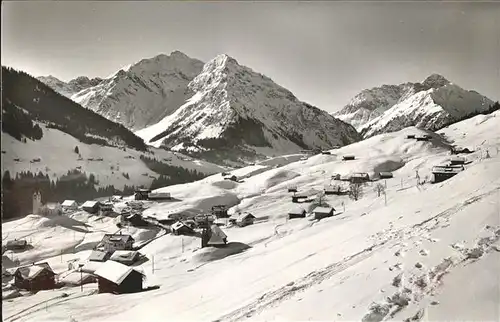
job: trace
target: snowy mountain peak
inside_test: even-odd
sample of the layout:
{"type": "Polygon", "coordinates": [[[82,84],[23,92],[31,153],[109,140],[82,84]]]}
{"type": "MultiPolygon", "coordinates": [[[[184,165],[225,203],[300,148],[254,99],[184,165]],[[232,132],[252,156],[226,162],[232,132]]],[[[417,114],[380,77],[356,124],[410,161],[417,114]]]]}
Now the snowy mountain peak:
{"type": "Polygon", "coordinates": [[[437,88],[450,84],[450,81],[449,81],[443,76],[439,74],[434,73],[427,77],[427,78],[421,83],[427,87],[433,88],[437,88]]]}

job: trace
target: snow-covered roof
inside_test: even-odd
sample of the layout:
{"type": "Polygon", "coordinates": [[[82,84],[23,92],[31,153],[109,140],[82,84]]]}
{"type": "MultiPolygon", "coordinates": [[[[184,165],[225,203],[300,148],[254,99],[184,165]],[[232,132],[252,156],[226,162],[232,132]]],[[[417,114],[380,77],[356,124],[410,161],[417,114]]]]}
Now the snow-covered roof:
{"type": "Polygon", "coordinates": [[[317,207],[315,208],[314,208],[313,212],[316,213],[329,213],[335,210],[333,207],[317,207]]]}
{"type": "Polygon", "coordinates": [[[47,270],[53,273],[53,272],[51,268],[48,263],[44,262],[45,263],[40,263],[33,265],[28,266],[20,267],[16,270],[16,273],[19,272],[23,279],[27,279],[29,280],[34,278],[39,275],[42,271],[47,270]]]}
{"type": "Polygon", "coordinates": [[[211,237],[209,241],[208,242],[209,245],[221,245],[225,244],[224,239],[227,238],[227,235],[223,232],[221,228],[216,225],[212,225],[211,228],[211,237]]]}
{"type": "Polygon", "coordinates": [[[62,283],[67,284],[76,285],[80,285],[81,282],[93,278],[93,275],[86,272],[75,271],[71,272],[63,278],[61,280],[62,283]]]}
{"type": "Polygon", "coordinates": [[[109,260],[104,263],[96,270],[94,274],[107,280],[118,285],[122,283],[129,274],[134,270],[133,268],[117,262],[112,260],[109,260]]]}
{"type": "Polygon", "coordinates": [[[138,255],[139,253],[136,251],[116,250],[112,255],[110,258],[110,260],[118,261],[131,261],[135,259],[138,255]]]}
{"type": "Polygon", "coordinates": [[[25,246],[27,245],[27,241],[24,239],[20,239],[18,240],[11,240],[7,241],[6,245],[9,246],[25,246]]]}
{"type": "Polygon", "coordinates": [[[130,239],[134,240],[131,235],[125,234],[105,234],[102,240],[102,242],[106,242],[110,241],[114,242],[119,241],[127,242],[130,239]]]}
{"type": "Polygon", "coordinates": [[[435,173],[458,173],[464,170],[464,167],[462,166],[435,166],[432,168],[432,172],[435,173]]]}
{"type": "Polygon", "coordinates": [[[253,218],[255,218],[255,216],[250,213],[236,213],[238,214],[234,214],[229,218],[234,219],[238,222],[242,222],[244,220],[248,217],[253,218]]]}
{"type": "Polygon", "coordinates": [[[81,269],[82,269],[83,272],[93,273],[97,270],[104,264],[103,262],[93,261],[89,261],[80,264],[84,264],[81,269]]]}
{"type": "Polygon", "coordinates": [[[64,202],[60,205],[67,207],[77,205],[76,201],[74,200],[64,200],[64,202]]]}
{"type": "Polygon", "coordinates": [[[173,230],[177,230],[183,227],[185,227],[190,228],[187,225],[182,222],[178,221],[171,225],[171,229],[173,230]]]}
{"type": "Polygon", "coordinates": [[[296,208],[291,210],[287,213],[292,214],[299,214],[301,215],[306,212],[306,210],[302,208],[296,208]]]}
{"type": "Polygon", "coordinates": [[[366,173],[354,173],[350,176],[353,177],[365,178],[370,176],[366,173]]]}
{"type": "Polygon", "coordinates": [[[89,200],[91,201],[87,201],[82,204],[82,208],[86,208],[87,207],[91,208],[95,206],[98,202],[99,201],[89,200]]]}
{"type": "Polygon", "coordinates": [[[105,259],[109,254],[109,252],[108,252],[93,250],[90,254],[88,258],[89,261],[104,261],[105,259]]]}

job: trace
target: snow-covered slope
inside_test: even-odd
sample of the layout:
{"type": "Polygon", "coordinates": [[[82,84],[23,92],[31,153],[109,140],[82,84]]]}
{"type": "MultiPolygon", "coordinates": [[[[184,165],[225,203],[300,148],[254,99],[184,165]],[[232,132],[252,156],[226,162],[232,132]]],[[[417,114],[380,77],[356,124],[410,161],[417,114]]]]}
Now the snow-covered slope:
{"type": "Polygon", "coordinates": [[[88,77],[82,76],[76,78],[72,80],[67,83],[62,81],[51,75],[47,76],[43,76],[37,77],[38,80],[44,83],[60,94],[69,98],[76,93],[87,88],[98,85],[102,80],[101,78],[95,78],[89,79],[88,77]]]}
{"type": "Polygon", "coordinates": [[[148,125],[156,123],[176,110],[186,99],[192,95],[187,88],[187,84],[202,70],[203,64],[200,60],[193,59],[178,51],[174,51],[169,55],[159,55],[149,59],[145,59],[121,69],[103,80],[96,86],[90,87],[72,95],[71,99],[85,107],[90,109],[115,122],[120,123],[129,128],[135,130],[141,129],[148,125]]]}
{"type": "MultiPolygon", "coordinates": [[[[239,183],[225,181],[218,174],[197,182],[158,189],[170,192],[178,201],[153,205],[145,212],[161,219],[184,208],[195,213],[207,211],[214,204],[223,202],[233,206],[230,211],[249,211],[257,217],[256,224],[242,228],[222,227],[230,243],[224,248],[199,249],[200,239],[196,237],[166,235],[151,242],[140,250],[151,260],[140,265],[146,275],[145,286],[159,285],[157,289],[127,295],[95,294],[96,284],[85,285],[82,293],[79,287],[45,291],[3,302],[3,321],[79,320],[84,321],[164,321],[166,312],[170,321],[198,321],[343,320],[347,321],[418,320],[458,320],[497,321],[500,317],[498,309],[498,275],[500,251],[500,137],[496,134],[500,124],[500,111],[486,116],[478,116],[433,133],[412,127],[396,132],[382,134],[332,151],[332,155],[318,155],[273,169],[258,165],[238,170],[238,175],[251,175],[239,183]],[[321,190],[333,173],[368,172],[393,170],[394,178],[386,180],[386,199],[373,191],[375,183],[365,186],[363,198],[355,202],[346,196],[326,196],[322,199],[336,209],[336,216],[318,221],[310,218],[286,220],[286,212],[299,206],[313,208],[310,204],[292,204],[286,186],[296,184],[300,191],[321,190]],[[429,178],[432,166],[449,160],[448,148],[451,143],[475,148],[476,152],[467,156],[466,170],[441,183],[416,186],[415,171],[424,179],[429,178]],[[406,135],[429,133],[434,138],[428,143],[407,139],[406,135]],[[353,153],[357,160],[344,162],[340,156],[353,153]],[[484,158],[487,148],[491,158],[484,158]]],[[[88,224],[87,233],[59,227],[75,225],[31,216],[2,224],[3,236],[27,236],[35,242],[35,248],[26,252],[7,255],[27,261],[46,258],[62,275],[67,269],[67,260],[87,258],[90,247],[105,233],[115,230],[110,221],[79,215],[73,219],[88,224]],[[59,256],[63,248],[69,253],[59,256]]]]}
{"type": "Polygon", "coordinates": [[[6,133],[2,133],[2,173],[8,170],[11,176],[15,177],[16,173],[27,171],[34,173],[42,172],[54,180],[64,175],[70,170],[77,169],[88,174],[92,173],[103,186],[112,185],[121,190],[124,185],[133,186],[145,185],[149,186],[154,178],[158,178],[159,174],[152,171],[139,159],[142,154],[150,158],[155,158],[163,163],[209,174],[224,171],[222,167],[203,161],[191,159],[165,150],[152,148],[149,154],[132,149],[122,149],[115,147],[87,144],[81,142],[70,135],[55,129],[46,128],[42,124],[44,134],[42,138],[36,141],[28,140],[24,143],[13,138],[6,133]],[[74,153],[74,148],[78,146],[79,154],[74,153]],[[35,163],[35,159],[41,159],[35,163]],[[128,174],[128,178],[123,175],[128,174]]]}
{"type": "Polygon", "coordinates": [[[275,83],[269,78],[241,65],[234,59],[226,55],[219,55],[204,66],[202,72],[187,86],[194,94],[185,104],[156,124],[135,132],[147,142],[155,146],[163,145],[179,151],[184,151],[205,157],[220,153],[229,158],[228,153],[238,150],[241,155],[268,155],[297,152],[302,149],[313,148],[327,148],[336,145],[343,145],[358,141],[360,137],[353,127],[337,119],[323,111],[300,101],[289,91],[275,83]]]}
{"type": "Polygon", "coordinates": [[[338,118],[351,124],[366,137],[385,132],[399,130],[407,126],[417,126],[432,130],[438,129],[447,123],[470,113],[487,110],[493,102],[487,98],[474,91],[467,91],[450,82],[442,76],[437,74],[432,74],[420,83],[406,83],[398,85],[385,85],[366,90],[357,95],[340,111],[334,114],[338,118]]]}

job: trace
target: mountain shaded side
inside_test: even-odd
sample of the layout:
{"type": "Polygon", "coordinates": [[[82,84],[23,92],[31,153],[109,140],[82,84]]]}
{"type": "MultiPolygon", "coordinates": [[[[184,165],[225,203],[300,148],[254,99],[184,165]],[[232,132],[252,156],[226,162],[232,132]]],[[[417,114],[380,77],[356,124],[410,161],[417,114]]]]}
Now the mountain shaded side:
{"type": "Polygon", "coordinates": [[[97,85],[86,88],[71,96],[74,101],[91,110],[115,122],[119,123],[132,130],[138,130],[156,123],[166,116],[172,113],[188,99],[192,94],[187,87],[188,83],[202,71],[203,62],[189,57],[177,50],[168,55],[162,54],[149,59],[145,59],[119,70],[114,74],[101,81],[97,85]]]}
{"type": "Polygon", "coordinates": [[[83,107],[66,97],[56,92],[42,82],[24,72],[2,66],[2,130],[20,141],[25,137],[35,140],[41,138],[43,134],[37,122],[45,123],[49,127],[55,128],[67,133],[85,143],[95,143],[103,145],[125,146],[144,151],[146,147],[143,141],[123,126],[115,123],[83,107]]]}
{"type": "Polygon", "coordinates": [[[226,55],[220,55],[204,65],[202,72],[188,84],[188,88],[194,95],[187,100],[185,104],[156,124],[135,133],[141,137],[148,143],[157,146],[162,146],[216,162],[225,159],[234,160],[251,159],[278,154],[296,152],[302,149],[324,149],[339,145],[344,145],[360,140],[361,136],[352,126],[341,121],[324,111],[298,100],[291,92],[275,83],[269,78],[241,65],[234,59],[226,55]]]}

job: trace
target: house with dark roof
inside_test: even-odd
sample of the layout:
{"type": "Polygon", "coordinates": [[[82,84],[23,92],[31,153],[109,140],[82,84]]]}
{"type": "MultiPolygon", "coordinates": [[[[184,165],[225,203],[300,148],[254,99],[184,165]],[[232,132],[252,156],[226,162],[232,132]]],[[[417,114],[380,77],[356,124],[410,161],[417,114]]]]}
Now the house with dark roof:
{"type": "Polygon", "coordinates": [[[391,172],[378,172],[378,177],[381,179],[386,179],[393,178],[393,173],[391,172]]]}
{"type": "Polygon", "coordinates": [[[450,165],[446,166],[435,166],[432,168],[432,172],[434,177],[434,183],[438,183],[446,180],[452,177],[465,170],[464,166],[462,165],[450,165]]]}
{"type": "Polygon", "coordinates": [[[353,183],[362,183],[370,181],[370,177],[369,177],[368,173],[353,173],[350,178],[350,182],[353,183]]]}
{"type": "Polygon", "coordinates": [[[190,235],[194,233],[194,232],[192,228],[181,221],[178,221],[172,225],[171,226],[171,230],[174,235],[190,235]]]}
{"type": "Polygon", "coordinates": [[[84,202],[81,207],[82,209],[83,210],[91,214],[95,214],[99,211],[99,207],[100,205],[99,201],[90,200],[85,202],[84,202]]]}
{"type": "Polygon", "coordinates": [[[147,200],[148,198],[149,193],[151,193],[151,189],[137,189],[134,194],[134,199],[137,200],[147,200]]]}
{"type": "Polygon", "coordinates": [[[225,218],[229,217],[228,212],[227,214],[228,209],[227,209],[226,205],[215,205],[211,208],[212,214],[218,218],[225,218]]]}
{"type": "Polygon", "coordinates": [[[142,290],[144,274],[138,270],[120,263],[110,260],[101,265],[94,273],[97,277],[98,283],[98,289],[99,293],[109,293],[118,294],[138,292],[142,290]]]}
{"type": "Polygon", "coordinates": [[[353,155],[346,155],[342,157],[342,160],[345,161],[351,160],[355,160],[355,156],[353,155]]]}
{"type": "Polygon", "coordinates": [[[132,250],[133,248],[134,239],[131,235],[125,234],[105,234],[100,244],[99,248],[107,252],[113,252],[117,250],[132,250]]]}
{"type": "Polygon", "coordinates": [[[14,284],[17,288],[21,289],[25,289],[32,292],[36,292],[42,290],[47,290],[55,288],[55,274],[52,269],[47,262],[29,265],[17,268],[14,273],[14,284]]]}

